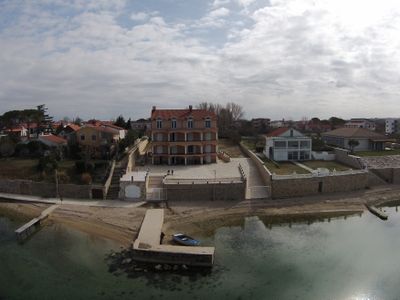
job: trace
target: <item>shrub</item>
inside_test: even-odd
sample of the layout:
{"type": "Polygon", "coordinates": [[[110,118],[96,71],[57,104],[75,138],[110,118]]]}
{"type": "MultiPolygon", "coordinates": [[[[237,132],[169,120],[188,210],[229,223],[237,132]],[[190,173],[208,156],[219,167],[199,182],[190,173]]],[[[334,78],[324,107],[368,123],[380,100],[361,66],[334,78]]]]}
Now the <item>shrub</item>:
{"type": "Polygon", "coordinates": [[[55,158],[51,156],[44,156],[39,159],[38,165],[37,167],[40,172],[50,173],[57,169],[58,164],[55,158]]]}
{"type": "Polygon", "coordinates": [[[84,184],[91,184],[92,182],[92,178],[90,174],[88,173],[83,173],[81,176],[81,182],[84,184]]]}
{"type": "Polygon", "coordinates": [[[65,171],[60,171],[62,172],[58,172],[58,180],[60,184],[65,184],[70,182],[70,178],[66,173],[65,171]]]}

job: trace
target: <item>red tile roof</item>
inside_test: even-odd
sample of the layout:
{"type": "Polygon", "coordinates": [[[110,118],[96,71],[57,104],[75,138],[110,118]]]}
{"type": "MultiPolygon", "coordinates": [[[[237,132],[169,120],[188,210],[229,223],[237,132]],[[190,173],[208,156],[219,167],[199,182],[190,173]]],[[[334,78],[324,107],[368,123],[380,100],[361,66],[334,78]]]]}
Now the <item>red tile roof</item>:
{"type": "Polygon", "coordinates": [[[277,128],[277,129],[267,134],[266,135],[266,136],[271,137],[276,137],[280,136],[290,129],[291,128],[284,127],[280,127],[282,128],[277,128]]]}
{"type": "Polygon", "coordinates": [[[65,144],[67,143],[66,140],[60,137],[59,137],[51,134],[49,135],[44,135],[39,137],[39,139],[43,139],[53,143],[60,144],[65,144]]]}
{"type": "Polygon", "coordinates": [[[191,109],[193,110],[187,109],[157,109],[152,111],[151,117],[153,120],[159,118],[166,120],[164,119],[170,119],[174,118],[179,119],[183,119],[191,117],[196,120],[201,120],[206,118],[209,117],[215,121],[216,117],[215,113],[206,110],[198,109],[191,109]]]}
{"type": "Polygon", "coordinates": [[[339,128],[322,134],[322,136],[329,136],[345,138],[359,138],[378,139],[386,140],[388,139],[385,135],[377,133],[368,129],[362,128],[356,128],[342,127],[344,128],[339,128]]]}
{"type": "Polygon", "coordinates": [[[80,128],[80,126],[75,124],[69,124],[65,127],[69,127],[74,131],[78,131],[80,128]]]}

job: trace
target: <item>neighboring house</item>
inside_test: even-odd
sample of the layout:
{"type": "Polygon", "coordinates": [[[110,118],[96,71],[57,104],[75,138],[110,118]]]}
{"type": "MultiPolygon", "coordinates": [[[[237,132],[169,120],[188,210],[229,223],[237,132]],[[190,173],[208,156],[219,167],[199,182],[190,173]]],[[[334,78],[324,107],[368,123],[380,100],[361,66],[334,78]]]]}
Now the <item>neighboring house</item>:
{"type": "Polygon", "coordinates": [[[387,134],[391,134],[400,133],[400,119],[395,118],[385,119],[385,133],[387,134]]]}
{"type": "Polygon", "coordinates": [[[67,142],[65,139],[52,134],[48,135],[40,135],[38,138],[38,140],[47,146],[51,148],[58,148],[60,149],[67,146],[67,142]]]}
{"type": "Polygon", "coordinates": [[[349,128],[363,128],[375,131],[376,127],[376,126],[375,122],[367,119],[358,119],[354,118],[352,119],[346,123],[345,123],[344,127],[349,128]]]}
{"type": "Polygon", "coordinates": [[[292,128],[279,128],[273,131],[266,136],[266,144],[264,150],[264,155],[272,160],[279,161],[295,161],[310,160],[311,158],[312,142],[311,138],[304,135],[298,131],[292,128]]]}
{"type": "Polygon", "coordinates": [[[274,129],[281,128],[286,127],[287,123],[283,118],[282,120],[278,120],[270,121],[270,124],[269,124],[271,128],[276,128],[274,129]]]}
{"type": "Polygon", "coordinates": [[[255,118],[251,120],[251,126],[257,130],[265,129],[270,127],[270,122],[272,121],[268,118],[255,118]]]}
{"type": "Polygon", "coordinates": [[[66,124],[68,125],[64,125],[63,129],[58,133],[58,136],[65,139],[68,143],[70,145],[76,144],[77,142],[77,132],[80,128],[80,126],[75,124],[66,124]]]}
{"type": "Polygon", "coordinates": [[[117,144],[120,139],[120,130],[111,128],[106,126],[95,126],[87,124],[79,129],[76,133],[77,137],[77,142],[79,146],[87,151],[94,157],[101,158],[106,157],[110,157],[115,150],[117,144]]]}
{"type": "Polygon", "coordinates": [[[321,134],[323,141],[327,144],[351,150],[352,148],[349,144],[349,140],[356,140],[359,145],[352,150],[358,151],[363,151],[384,150],[386,142],[391,142],[392,140],[387,138],[385,135],[380,134],[368,129],[362,128],[340,128],[335,130],[321,134]]]}
{"type": "Polygon", "coordinates": [[[25,123],[21,123],[19,124],[9,128],[4,129],[4,133],[18,138],[22,141],[24,141],[31,138],[37,138],[38,136],[38,129],[39,129],[36,123],[28,123],[30,124],[25,123]]]}
{"type": "Polygon", "coordinates": [[[151,115],[152,162],[153,164],[186,165],[192,164],[215,163],[217,159],[218,131],[217,124],[217,118],[215,114],[206,110],[194,109],[190,105],[188,109],[157,109],[153,107],[151,115]]]}
{"type": "Polygon", "coordinates": [[[135,130],[141,131],[145,131],[151,128],[151,120],[149,119],[143,119],[143,118],[135,121],[131,121],[131,128],[135,130]]]}

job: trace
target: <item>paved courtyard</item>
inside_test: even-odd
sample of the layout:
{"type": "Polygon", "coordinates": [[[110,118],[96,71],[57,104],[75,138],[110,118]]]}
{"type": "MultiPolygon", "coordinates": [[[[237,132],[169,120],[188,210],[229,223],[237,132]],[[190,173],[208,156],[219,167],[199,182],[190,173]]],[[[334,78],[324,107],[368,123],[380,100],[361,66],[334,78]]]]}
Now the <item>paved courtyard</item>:
{"type": "Polygon", "coordinates": [[[230,162],[226,163],[220,160],[216,164],[194,165],[185,166],[151,165],[141,166],[135,168],[135,171],[144,171],[149,170],[151,176],[163,176],[168,174],[168,170],[170,171],[169,180],[176,180],[180,181],[187,180],[202,180],[200,179],[211,181],[225,181],[240,180],[239,164],[241,165],[248,181],[248,189],[246,198],[261,197],[267,197],[266,189],[256,167],[250,158],[246,158],[232,158],[230,162]]]}

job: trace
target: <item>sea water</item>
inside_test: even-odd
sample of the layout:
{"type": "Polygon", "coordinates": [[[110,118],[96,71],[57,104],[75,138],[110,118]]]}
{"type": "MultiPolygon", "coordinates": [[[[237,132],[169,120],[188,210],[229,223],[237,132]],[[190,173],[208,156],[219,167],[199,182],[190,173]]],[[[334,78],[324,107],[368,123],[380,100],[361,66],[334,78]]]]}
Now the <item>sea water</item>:
{"type": "Polygon", "coordinates": [[[267,226],[268,220],[255,217],[246,218],[241,225],[219,228],[212,237],[201,237],[204,244],[216,246],[215,266],[210,274],[194,274],[190,276],[166,273],[145,273],[135,278],[128,278],[125,273],[109,274],[106,256],[111,251],[120,251],[120,246],[114,242],[86,234],[58,224],[47,225],[23,244],[18,244],[13,231],[22,223],[5,216],[0,217],[0,299],[191,299],[400,299],[400,216],[395,208],[386,208],[390,220],[383,221],[367,212],[362,215],[309,224],[287,224],[267,226]]]}

